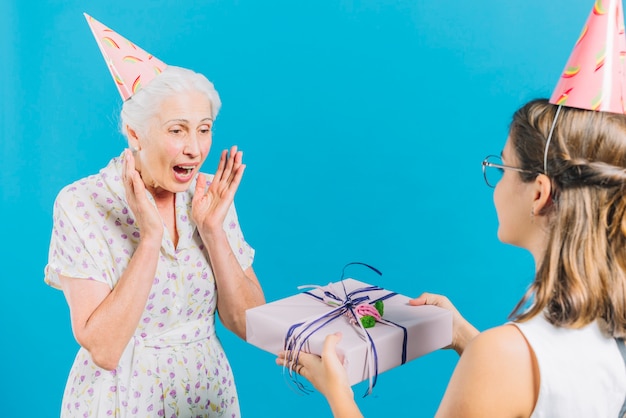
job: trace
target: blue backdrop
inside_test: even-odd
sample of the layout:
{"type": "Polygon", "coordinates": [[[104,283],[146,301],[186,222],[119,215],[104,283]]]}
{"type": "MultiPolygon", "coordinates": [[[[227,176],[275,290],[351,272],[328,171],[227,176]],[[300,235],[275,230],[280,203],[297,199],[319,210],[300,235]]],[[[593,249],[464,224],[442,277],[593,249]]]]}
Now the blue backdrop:
{"type": "MultiPolygon", "coordinates": [[[[367,262],[383,271],[382,278],[356,268],[352,275],[414,297],[425,291],[445,293],[480,330],[502,323],[533,277],[533,261],[524,251],[499,243],[491,190],[483,182],[480,164],[485,155],[501,151],[512,112],[529,99],[550,95],[593,4],[592,0],[467,1],[293,0],[41,0],[37,2],[3,0],[0,5],[1,190],[3,289],[0,307],[3,371],[0,387],[2,417],[58,417],[63,387],[76,350],[63,294],[42,283],[50,235],[53,200],[62,186],[98,170],[126,146],[117,129],[121,101],[82,13],[86,12],[166,62],[200,71],[215,83],[224,104],[215,126],[214,147],[203,171],[213,171],[220,149],[236,144],[245,151],[246,173],[235,201],[247,240],[257,249],[255,267],[269,301],[295,293],[297,285],[337,280],[345,262],[367,262]]],[[[237,379],[244,417],[329,416],[327,405],[319,394],[303,396],[289,389],[272,355],[248,345],[223,329],[219,330],[237,379]]],[[[432,417],[458,358],[455,353],[441,350],[381,375],[373,395],[357,401],[366,415],[432,417]]],[[[359,397],[365,387],[354,388],[359,397]]]]}

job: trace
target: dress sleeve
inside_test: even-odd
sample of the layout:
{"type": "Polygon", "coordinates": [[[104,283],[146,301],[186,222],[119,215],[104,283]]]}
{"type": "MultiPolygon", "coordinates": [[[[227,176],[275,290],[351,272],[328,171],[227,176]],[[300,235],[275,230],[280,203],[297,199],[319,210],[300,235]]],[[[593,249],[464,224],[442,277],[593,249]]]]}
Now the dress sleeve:
{"type": "Polygon", "coordinates": [[[233,252],[243,270],[245,270],[251,266],[253,262],[255,251],[245,240],[239,224],[238,218],[235,207],[233,203],[229,209],[224,224],[224,229],[226,233],[233,252]]]}
{"type": "Polygon", "coordinates": [[[59,275],[76,278],[94,280],[106,283],[112,288],[111,281],[102,265],[102,258],[106,258],[101,247],[104,243],[99,240],[100,236],[92,219],[93,217],[89,207],[91,202],[88,197],[81,196],[76,187],[68,186],[60,192],[55,201],[53,211],[53,226],[49,252],[48,263],[45,269],[44,281],[52,287],[61,288],[59,275]]]}

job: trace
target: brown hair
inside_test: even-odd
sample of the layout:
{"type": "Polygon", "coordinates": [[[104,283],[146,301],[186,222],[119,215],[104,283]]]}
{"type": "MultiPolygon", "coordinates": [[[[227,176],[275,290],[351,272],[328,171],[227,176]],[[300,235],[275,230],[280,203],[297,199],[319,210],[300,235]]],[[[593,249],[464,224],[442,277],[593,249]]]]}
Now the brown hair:
{"type": "MultiPolygon", "coordinates": [[[[553,325],[578,328],[602,318],[606,323],[608,332],[615,337],[626,337],[626,115],[562,107],[555,126],[547,157],[547,170],[544,174],[544,149],[558,107],[543,99],[530,101],[515,113],[510,128],[510,141],[522,168],[547,175],[552,183],[552,200],[543,213],[549,220],[549,229],[545,255],[531,286],[511,314],[512,319],[522,322],[542,313],[553,325]],[[529,309],[522,309],[530,301],[529,309]]],[[[539,174],[519,173],[523,181],[532,181],[539,174]]]]}

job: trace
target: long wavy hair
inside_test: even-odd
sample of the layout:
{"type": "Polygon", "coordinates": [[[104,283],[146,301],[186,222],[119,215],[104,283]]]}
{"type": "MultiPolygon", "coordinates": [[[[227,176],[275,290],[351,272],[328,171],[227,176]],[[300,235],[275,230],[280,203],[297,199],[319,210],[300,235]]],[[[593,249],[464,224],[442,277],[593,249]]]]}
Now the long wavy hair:
{"type": "MultiPolygon", "coordinates": [[[[599,319],[604,319],[606,331],[614,337],[626,338],[626,115],[562,107],[555,125],[547,156],[547,164],[544,169],[544,152],[549,132],[555,118],[557,107],[544,99],[528,102],[514,114],[510,129],[509,140],[516,154],[521,167],[536,173],[546,174],[550,179],[552,186],[551,202],[542,213],[548,217],[548,236],[545,255],[532,284],[511,314],[511,319],[522,322],[543,313],[548,321],[557,326],[579,328],[599,319]]],[[[523,182],[533,181],[538,174],[520,173],[523,182]]]]}

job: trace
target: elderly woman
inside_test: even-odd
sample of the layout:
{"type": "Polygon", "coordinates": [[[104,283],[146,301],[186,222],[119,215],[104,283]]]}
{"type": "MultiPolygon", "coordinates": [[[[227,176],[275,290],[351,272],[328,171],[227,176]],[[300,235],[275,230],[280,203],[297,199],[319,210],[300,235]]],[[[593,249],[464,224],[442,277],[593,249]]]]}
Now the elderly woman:
{"type": "Polygon", "coordinates": [[[202,75],[186,69],[170,66],[125,102],[121,114],[122,128],[130,147],[99,172],[67,186],[59,193],[54,206],[53,230],[45,281],[63,291],[70,309],[73,333],[80,346],[65,389],[61,415],[75,417],[126,416],[156,417],[239,416],[239,405],[232,372],[215,330],[216,310],[226,328],[245,339],[245,309],[264,303],[264,296],[252,266],[254,251],[244,240],[233,204],[234,196],[243,174],[242,153],[234,147],[228,152],[223,150],[215,176],[207,176],[199,171],[209,152],[212,141],[212,127],[221,104],[213,84],[202,75]]]}

